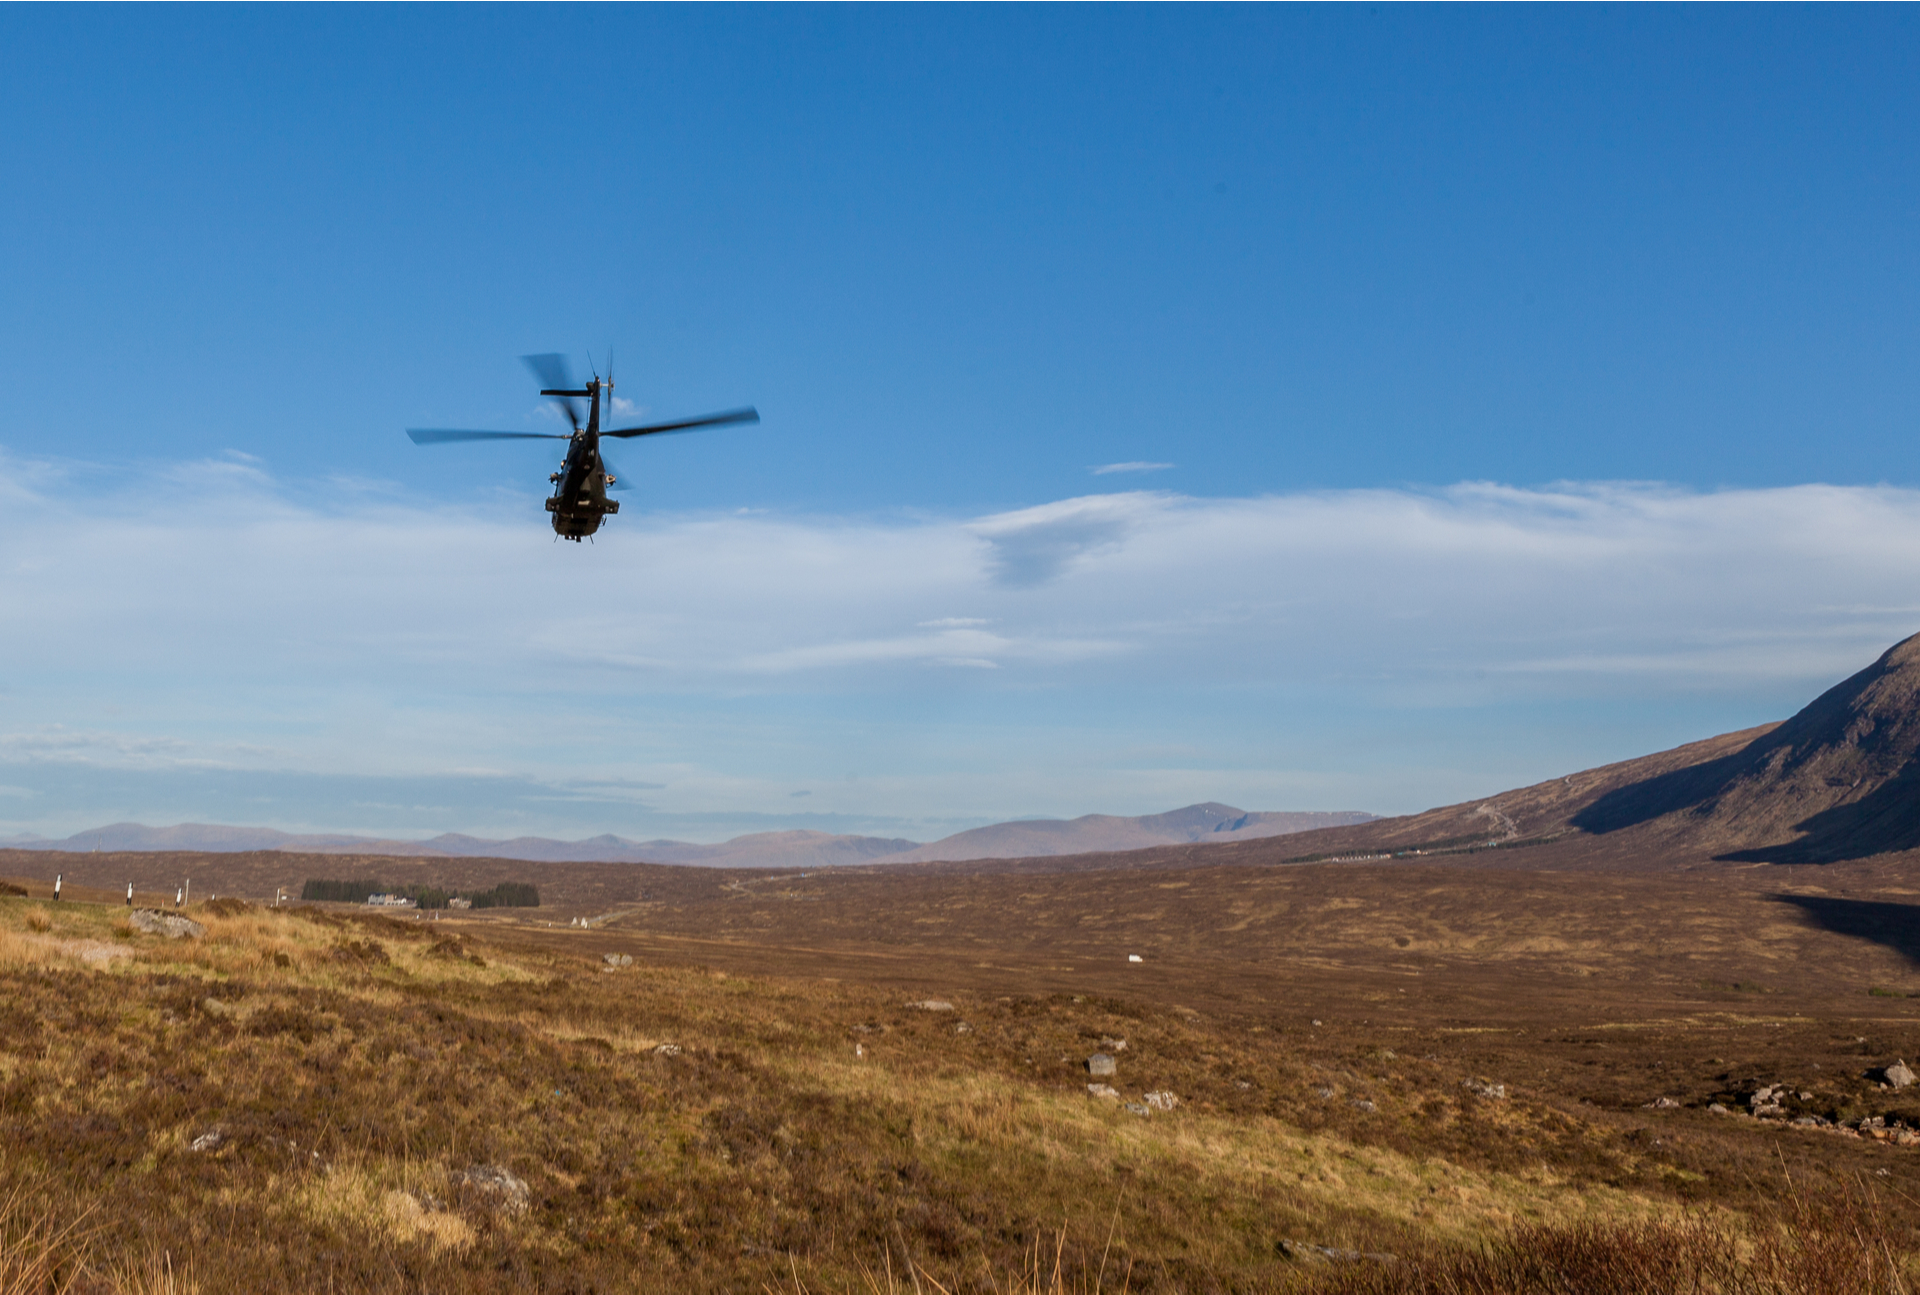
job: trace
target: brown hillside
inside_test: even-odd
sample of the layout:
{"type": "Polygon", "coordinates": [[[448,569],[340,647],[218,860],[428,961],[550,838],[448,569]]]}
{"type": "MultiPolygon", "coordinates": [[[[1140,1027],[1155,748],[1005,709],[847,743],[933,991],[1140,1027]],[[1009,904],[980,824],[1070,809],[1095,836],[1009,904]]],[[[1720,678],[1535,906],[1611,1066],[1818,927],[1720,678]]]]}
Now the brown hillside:
{"type": "Polygon", "coordinates": [[[1722,853],[1728,859],[1775,862],[1831,862],[1920,847],[1920,635],[1891,647],[1878,661],[1826,692],[1792,718],[1723,757],[1643,780],[1604,794],[1572,820],[1583,830],[1603,835],[1648,825],[1722,853]]]}

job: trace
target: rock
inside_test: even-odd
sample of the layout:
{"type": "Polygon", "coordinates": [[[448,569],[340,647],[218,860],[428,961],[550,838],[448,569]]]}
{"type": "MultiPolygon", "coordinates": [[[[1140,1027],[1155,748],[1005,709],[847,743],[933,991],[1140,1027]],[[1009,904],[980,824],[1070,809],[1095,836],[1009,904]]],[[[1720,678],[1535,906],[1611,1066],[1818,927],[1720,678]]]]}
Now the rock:
{"type": "Polygon", "coordinates": [[[1275,1248],[1284,1257],[1298,1262],[1319,1263],[1362,1261],[1395,1262],[1395,1256],[1391,1254],[1365,1252],[1307,1244],[1291,1240],[1283,1239],[1276,1242],[1275,1248]]]}
{"type": "Polygon", "coordinates": [[[1127,1049],[1127,1041],[1122,1038],[1103,1037],[1099,1042],[1098,1050],[1105,1053],[1116,1054],[1127,1049]]]}
{"type": "Polygon", "coordinates": [[[1144,960],[1141,955],[1133,954],[1129,954],[1128,959],[1129,963],[1142,963],[1144,960]]]}
{"type": "Polygon", "coordinates": [[[1377,1110],[1375,1103],[1368,1099],[1360,1098],[1350,1099],[1349,1105],[1363,1112],[1372,1113],[1377,1110]]]}
{"type": "Polygon", "coordinates": [[[1665,1110],[1678,1109],[1682,1104],[1671,1097],[1662,1096],[1647,1104],[1642,1109],[1665,1110]]]}
{"type": "Polygon", "coordinates": [[[652,1050],[654,1055],[668,1058],[680,1056],[682,1050],[679,1045],[671,1043],[662,1043],[655,1046],[652,1050]]]}
{"type": "Polygon", "coordinates": [[[1315,1094],[1322,1100],[1332,1100],[1336,1095],[1335,1090],[1327,1086],[1321,1086],[1315,1089],[1315,1094]]]}
{"type": "Polygon", "coordinates": [[[1113,1076],[1116,1072],[1116,1063],[1114,1057],[1105,1053],[1095,1053],[1087,1059],[1085,1063],[1088,1074],[1097,1077],[1113,1076]]]}
{"type": "Polygon", "coordinates": [[[944,1000],[932,999],[927,999],[908,1003],[907,1006],[912,1009],[934,1012],[950,1012],[955,1010],[952,1003],[944,1000]]]}
{"type": "Polygon", "coordinates": [[[1478,1096],[1492,1100],[1504,1100],[1507,1096],[1505,1086],[1474,1078],[1463,1080],[1463,1086],[1478,1096]]]}
{"type": "Polygon", "coordinates": [[[144,909],[135,909],[128,917],[129,924],[136,930],[147,934],[160,935],[170,938],[202,938],[205,934],[205,928],[201,923],[179,915],[144,909]]]}
{"type": "Polygon", "coordinates": [[[1088,1083],[1087,1088],[1089,1096],[1107,1099],[1117,1099],[1120,1095],[1117,1090],[1109,1085],[1101,1083],[1088,1083]]]}
{"type": "Polygon", "coordinates": [[[223,1131],[215,1129],[199,1135],[190,1144],[190,1150],[197,1153],[209,1152],[217,1149],[225,1143],[227,1139],[223,1131]]]}
{"type": "Polygon", "coordinates": [[[455,1177],[455,1187],[469,1201],[514,1214],[527,1211],[530,1195],[528,1184],[500,1166],[476,1164],[455,1177]]]}
{"type": "Polygon", "coordinates": [[[1720,1103],[1716,1102],[1710,1104],[1708,1108],[1709,1112],[1723,1114],[1732,1114],[1733,1112],[1727,1107],[1720,1103]]]}
{"type": "Polygon", "coordinates": [[[1897,1090],[1914,1084],[1916,1077],[1914,1071],[1909,1068],[1902,1059],[1885,1069],[1885,1081],[1891,1087],[1897,1090]]]}
{"type": "Polygon", "coordinates": [[[953,1028],[956,1034],[964,1034],[973,1032],[973,1027],[967,1022],[963,1020],[956,1023],[953,1028]]]}
{"type": "Polygon", "coordinates": [[[236,1020],[240,1015],[240,1009],[234,1005],[213,997],[208,997],[200,1001],[199,1006],[204,1013],[218,1019],[236,1020]]]}
{"type": "Polygon", "coordinates": [[[1149,1107],[1140,1103],[1129,1102],[1124,1104],[1124,1109],[1130,1113],[1141,1116],[1147,1116],[1150,1112],[1149,1107]]]}
{"type": "Polygon", "coordinates": [[[1145,1094],[1144,1099],[1147,1106],[1153,1109],[1163,1111],[1171,1111],[1178,1106],[1179,1100],[1176,1095],[1169,1091],[1162,1090],[1145,1094]]]}

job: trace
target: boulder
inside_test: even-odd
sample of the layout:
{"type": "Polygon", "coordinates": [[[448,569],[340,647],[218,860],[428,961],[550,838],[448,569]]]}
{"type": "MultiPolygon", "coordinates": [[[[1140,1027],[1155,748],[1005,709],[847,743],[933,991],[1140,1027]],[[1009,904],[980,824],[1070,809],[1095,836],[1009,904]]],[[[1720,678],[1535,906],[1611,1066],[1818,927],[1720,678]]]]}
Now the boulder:
{"type": "Polygon", "coordinates": [[[1902,1059],[1885,1069],[1885,1081],[1892,1088],[1901,1089],[1914,1084],[1916,1077],[1915,1073],[1902,1059]]]}
{"type": "Polygon", "coordinates": [[[628,967],[632,965],[632,959],[630,955],[614,953],[604,953],[603,962],[610,968],[628,967]]]}
{"type": "Polygon", "coordinates": [[[493,1165],[474,1165],[455,1177],[455,1186],[459,1194],[469,1202],[512,1214],[524,1213],[529,1206],[530,1192],[528,1184],[504,1168],[493,1165]]]}
{"type": "Polygon", "coordinates": [[[1112,1086],[1102,1083],[1088,1083],[1087,1088],[1089,1096],[1106,1099],[1116,1099],[1121,1095],[1112,1086]]]}
{"type": "Polygon", "coordinates": [[[1492,1100],[1502,1100],[1506,1098],[1507,1093],[1504,1085],[1478,1079],[1471,1079],[1463,1080],[1463,1086],[1478,1096],[1492,1100]]]}
{"type": "Polygon", "coordinates": [[[1275,1242],[1275,1248],[1280,1255],[1295,1262],[1314,1263],[1328,1263],[1366,1261],[1385,1263],[1395,1262],[1395,1255],[1387,1253],[1367,1252],[1308,1244],[1286,1239],[1275,1242]]]}
{"type": "Polygon", "coordinates": [[[1162,1111],[1171,1111],[1179,1105],[1179,1098],[1171,1092],[1162,1090],[1147,1093],[1144,1097],[1145,1104],[1152,1109],[1162,1111]]]}
{"type": "Polygon", "coordinates": [[[202,938],[205,934],[205,927],[200,923],[180,915],[145,909],[135,909],[128,917],[129,924],[136,930],[144,933],[174,938],[202,938]]]}
{"type": "Polygon", "coordinates": [[[1105,1053],[1095,1053],[1086,1060],[1086,1070],[1093,1077],[1106,1077],[1113,1076],[1116,1072],[1116,1062],[1112,1055],[1105,1053]]]}
{"type": "Polygon", "coordinates": [[[907,1006],[912,1009],[934,1012],[950,1012],[954,1010],[954,1005],[949,1001],[934,999],[927,999],[908,1003],[907,1006]]]}

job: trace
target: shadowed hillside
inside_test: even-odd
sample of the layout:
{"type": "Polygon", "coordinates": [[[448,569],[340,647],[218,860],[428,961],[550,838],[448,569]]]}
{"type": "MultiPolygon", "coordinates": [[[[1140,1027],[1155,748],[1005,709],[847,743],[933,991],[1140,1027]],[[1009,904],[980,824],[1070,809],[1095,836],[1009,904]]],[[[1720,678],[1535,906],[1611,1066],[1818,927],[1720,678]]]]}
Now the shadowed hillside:
{"type": "Polygon", "coordinates": [[[1828,862],[1920,847],[1920,635],[1897,644],[1873,664],[1822,695],[1793,717],[1726,756],[1638,781],[1606,793],[1572,818],[1576,827],[1601,835],[1652,823],[1679,830],[1734,861],[1828,862]]]}

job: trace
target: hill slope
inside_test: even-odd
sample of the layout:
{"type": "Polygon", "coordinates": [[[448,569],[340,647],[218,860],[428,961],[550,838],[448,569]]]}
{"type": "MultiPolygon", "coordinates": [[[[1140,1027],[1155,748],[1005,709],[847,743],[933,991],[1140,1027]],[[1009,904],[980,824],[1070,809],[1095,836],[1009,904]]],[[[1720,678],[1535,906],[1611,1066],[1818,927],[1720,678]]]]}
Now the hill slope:
{"type": "Polygon", "coordinates": [[[1870,666],[1827,691],[1793,717],[1725,756],[1637,782],[1604,795],[1573,818],[1575,827],[1604,835],[1645,825],[1690,838],[1733,859],[1778,862],[1828,862],[1920,847],[1920,635],[1896,644],[1870,666]]]}
{"type": "Polygon", "coordinates": [[[1239,847],[1230,857],[1247,862],[1537,844],[1539,848],[1480,858],[1528,867],[1646,868],[1721,861],[1795,863],[1831,862],[1920,848],[1920,635],[1895,644],[1877,662],[1830,689],[1786,722],[1758,726],[1467,802],[1355,826],[1302,833],[1278,844],[1239,847]]]}
{"type": "Polygon", "coordinates": [[[970,830],[875,861],[890,863],[1045,857],[1109,851],[1122,851],[1183,843],[1226,843],[1372,821],[1374,816],[1356,811],[1251,813],[1210,801],[1162,814],[1133,817],[1089,815],[1070,820],[1038,820],[1011,822],[970,830]]]}

